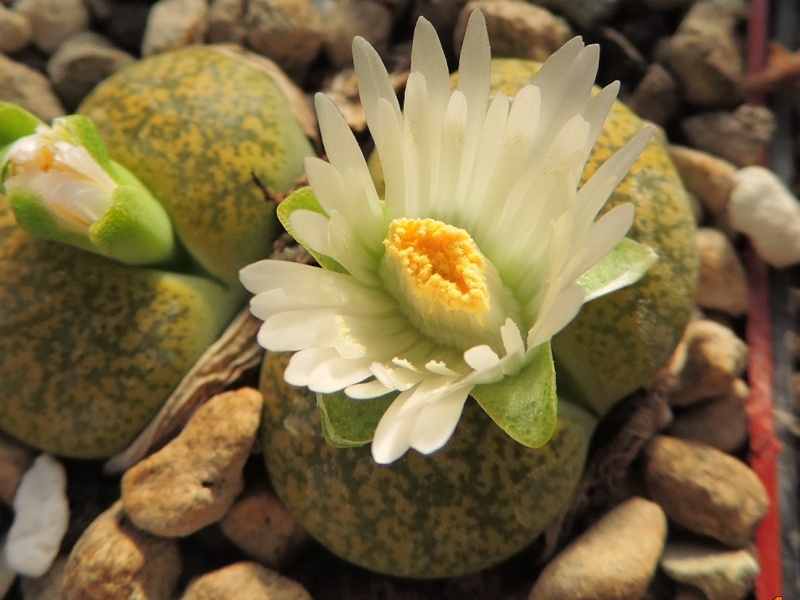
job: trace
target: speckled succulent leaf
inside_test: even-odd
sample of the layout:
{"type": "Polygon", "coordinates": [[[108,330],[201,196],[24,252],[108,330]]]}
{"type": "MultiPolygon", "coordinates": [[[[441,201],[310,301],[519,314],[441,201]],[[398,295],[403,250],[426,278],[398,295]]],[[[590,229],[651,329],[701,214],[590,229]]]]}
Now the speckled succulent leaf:
{"type": "Polygon", "coordinates": [[[119,185],[113,192],[111,205],[102,218],[89,228],[89,238],[93,243],[96,252],[125,264],[142,265],[162,263],[174,256],[175,243],[170,220],[162,206],[142,187],[136,187],[129,185],[119,185]]]}
{"type": "Polygon", "coordinates": [[[36,193],[30,190],[16,189],[8,192],[7,197],[15,218],[20,227],[35,236],[46,240],[62,242],[92,252],[96,251],[89,239],[83,235],[75,232],[67,231],[61,228],[53,213],[36,193]]]}
{"type": "Polygon", "coordinates": [[[317,199],[311,187],[304,187],[294,192],[278,205],[277,214],[280,221],[289,234],[291,235],[313,256],[322,267],[328,270],[343,273],[348,272],[338,262],[331,258],[313,250],[303,241],[296,236],[294,229],[291,224],[291,217],[294,212],[302,210],[314,212],[327,217],[328,215],[317,199]]]}
{"type": "Polygon", "coordinates": [[[526,367],[513,377],[507,377],[496,383],[476,386],[470,393],[496,424],[512,438],[523,445],[533,448],[541,447],[550,440],[556,427],[557,415],[556,375],[549,341],[533,351],[534,356],[526,367]]]}
{"type": "Polygon", "coordinates": [[[639,280],[658,259],[657,253],[647,245],[627,238],[622,239],[612,251],[593,267],[577,279],[576,283],[584,290],[585,296],[584,302],[588,302],[634,283],[639,280]]]}
{"type": "Polygon", "coordinates": [[[20,107],[14,104],[6,102],[0,102],[0,148],[24,136],[34,133],[36,127],[43,123],[37,117],[20,107]]]}
{"type": "Polygon", "coordinates": [[[373,399],[363,399],[355,400],[340,392],[332,394],[317,394],[317,401],[321,417],[323,432],[326,442],[332,446],[340,448],[346,448],[362,446],[372,441],[375,430],[381,418],[397,394],[389,394],[373,399]]]}

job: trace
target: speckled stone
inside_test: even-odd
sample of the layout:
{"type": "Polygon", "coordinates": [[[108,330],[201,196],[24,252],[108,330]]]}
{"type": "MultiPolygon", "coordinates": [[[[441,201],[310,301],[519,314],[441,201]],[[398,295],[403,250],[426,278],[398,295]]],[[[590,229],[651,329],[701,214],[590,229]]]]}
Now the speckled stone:
{"type": "Polygon", "coordinates": [[[666,519],[663,511],[658,505],[642,498],[632,498],[608,513],[590,529],[574,541],[548,564],[540,576],[527,600],[634,600],[642,597],[655,572],[666,536],[666,519]]]}
{"type": "Polygon", "coordinates": [[[661,506],[670,519],[695,533],[711,537],[733,547],[742,548],[749,543],[754,529],[765,513],[768,506],[766,490],[756,474],[743,462],[708,445],[660,435],[652,442],[648,452],[645,478],[648,495],[661,506]]]}
{"type": "Polygon", "coordinates": [[[303,586],[277,573],[255,563],[241,562],[223,568],[204,575],[193,581],[187,588],[180,600],[218,600],[229,599],[252,600],[312,600],[311,596],[303,586]]]}
{"type": "Polygon", "coordinates": [[[227,511],[243,487],[242,468],[251,451],[258,430],[263,400],[258,391],[248,388],[216,395],[197,410],[179,435],[162,449],[135,465],[122,478],[122,502],[132,521],[143,530],[162,536],[185,536],[219,520],[227,511]]]}
{"type": "Polygon", "coordinates": [[[751,551],[747,549],[733,550],[705,542],[693,541],[671,541],[667,545],[661,561],[661,568],[674,580],[694,587],[701,590],[706,600],[741,600],[746,597],[753,587],[754,578],[759,572],[757,560],[751,551]]]}

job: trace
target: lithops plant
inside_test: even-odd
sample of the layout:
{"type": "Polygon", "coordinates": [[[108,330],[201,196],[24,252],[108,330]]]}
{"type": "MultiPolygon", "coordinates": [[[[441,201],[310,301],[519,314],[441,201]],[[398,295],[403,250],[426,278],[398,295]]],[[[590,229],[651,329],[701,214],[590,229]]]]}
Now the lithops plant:
{"type": "Polygon", "coordinates": [[[297,191],[279,207],[279,217],[326,269],[264,261],[242,270],[242,282],[256,294],[250,309],[264,321],[258,340],[268,349],[260,386],[265,394],[264,455],[273,485],[303,526],[334,553],[365,567],[398,576],[421,578],[455,576],[486,568],[527,546],[565,509],[582,470],[589,441],[599,419],[620,397],[644,384],[671,352],[689,318],[697,273],[692,216],[687,196],[663,146],[648,137],[644,123],[615,100],[616,86],[592,91],[598,50],[574,39],[543,65],[517,61],[490,62],[487,34],[477,11],[467,27],[456,91],[451,91],[447,67],[431,26],[422,20],[418,25],[402,113],[377,56],[362,39],[353,45],[365,111],[387,181],[382,193],[372,187],[365,163],[330,103],[318,97],[317,108],[330,165],[308,161],[310,189],[297,191]]]}
{"type": "MultiPolygon", "coordinates": [[[[299,93],[289,101],[270,72],[236,53],[198,47],[157,56],[118,72],[90,94],[71,122],[94,122],[110,158],[99,171],[81,167],[99,155],[91,150],[76,163],[59,156],[59,148],[71,157],[81,144],[67,134],[46,147],[34,142],[34,160],[25,162],[25,152],[17,152],[17,161],[6,160],[5,195],[0,195],[0,390],[0,429],[33,446],[60,455],[84,458],[106,457],[124,449],[155,415],[173,389],[241,307],[245,294],[235,275],[246,262],[269,255],[277,230],[273,203],[267,196],[286,192],[301,173],[303,159],[314,151],[290,105],[303,99],[299,93]],[[121,217],[101,227],[101,235],[92,237],[83,210],[68,193],[79,180],[82,192],[87,171],[96,174],[92,203],[108,190],[133,182],[157,200],[170,230],[158,234],[174,243],[167,255],[122,264],[102,248],[104,239],[120,240],[129,229],[121,217]],[[34,162],[49,177],[61,169],[73,178],[56,195],[55,203],[38,202],[53,187],[8,183],[14,175],[23,176],[34,162]],[[48,230],[47,241],[21,228],[48,230]]],[[[1,126],[5,157],[39,126],[39,133],[51,130],[4,104],[15,115],[1,126]]],[[[151,223],[150,211],[139,222],[151,223]]]]}

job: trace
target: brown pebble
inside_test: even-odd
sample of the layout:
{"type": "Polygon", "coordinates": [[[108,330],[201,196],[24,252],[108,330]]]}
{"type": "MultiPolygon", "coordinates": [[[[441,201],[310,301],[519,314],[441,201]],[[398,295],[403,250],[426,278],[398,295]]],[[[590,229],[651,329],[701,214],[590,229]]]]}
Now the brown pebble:
{"type": "Polygon", "coordinates": [[[662,510],[658,505],[642,498],[632,498],[612,510],[590,529],[574,541],[548,564],[540,576],[530,594],[528,600],[609,600],[638,599],[642,597],[654,575],[666,536],[666,519],[662,510]]]}
{"type": "Polygon", "coordinates": [[[765,488],[755,473],[743,462],[708,445],[667,436],[659,436],[650,445],[645,477],[647,494],[662,507],[669,518],[695,533],[711,537],[730,546],[741,548],[749,543],[754,529],[765,513],[769,503],[765,488]]]}
{"type": "Polygon", "coordinates": [[[669,428],[670,435],[707,444],[725,452],[730,453],[742,447],[748,437],[746,403],[749,393],[749,388],[743,380],[737,379],[729,392],[721,396],[700,402],[676,413],[675,417],[669,428]]]}
{"type": "Polygon", "coordinates": [[[169,536],[185,536],[221,519],[243,487],[242,469],[251,451],[258,430],[263,400],[259,392],[249,387],[217,395],[197,410],[180,434],[162,449],[134,466],[122,478],[122,499],[126,511],[137,526],[156,535],[169,536]]]}
{"type": "Polygon", "coordinates": [[[718,229],[704,227],[698,229],[695,236],[700,266],[699,281],[695,296],[696,303],[703,309],[719,310],[735,317],[743,316],[747,312],[749,301],[749,289],[745,270],[730,240],[718,229]]]}
{"type": "Polygon", "coordinates": [[[311,596],[303,586],[260,565],[250,562],[240,562],[204,575],[193,581],[187,588],[180,600],[221,600],[226,599],[249,600],[312,600],[311,596]]]}
{"type": "Polygon", "coordinates": [[[736,166],[729,162],[706,152],[691,148],[673,145],[670,149],[670,155],[688,191],[697,197],[717,221],[723,221],[727,219],[728,206],[735,183],[736,166]]]}
{"type": "Polygon", "coordinates": [[[35,455],[34,451],[1,434],[0,435],[0,500],[9,507],[13,506],[13,500],[22,477],[32,464],[35,455]]]}
{"type": "Polygon", "coordinates": [[[117,502],[94,521],[79,539],[69,556],[65,570],[62,600],[171,600],[181,569],[181,561],[176,541],[157,537],[136,528],[125,515],[121,502],[117,502]]]}
{"type": "Polygon", "coordinates": [[[743,372],[746,365],[747,347],[728,327],[708,319],[701,319],[689,323],[678,347],[669,362],[668,371],[676,378],[676,385],[669,395],[669,403],[673,406],[688,406],[702,400],[719,396],[729,392],[734,382],[743,372]]]}
{"type": "Polygon", "coordinates": [[[22,594],[23,600],[53,600],[62,597],[64,586],[64,574],[68,560],[68,556],[59,556],[55,560],[48,571],[44,575],[35,578],[25,577],[20,577],[20,589],[22,594]]]}
{"type": "Polygon", "coordinates": [[[278,568],[288,563],[302,545],[311,538],[292,515],[274,495],[265,489],[245,493],[238,499],[219,523],[222,533],[246,554],[263,565],[278,568]]]}

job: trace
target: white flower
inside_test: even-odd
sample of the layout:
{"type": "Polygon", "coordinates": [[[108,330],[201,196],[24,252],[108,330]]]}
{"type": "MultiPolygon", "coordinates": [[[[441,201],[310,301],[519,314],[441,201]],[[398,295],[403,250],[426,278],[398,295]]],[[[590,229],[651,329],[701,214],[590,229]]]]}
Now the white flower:
{"type": "Polygon", "coordinates": [[[62,228],[87,236],[89,227],[99,220],[112,204],[112,196],[117,184],[103,169],[84,147],[80,146],[57,118],[52,128],[42,124],[37,127],[36,133],[19,139],[12,146],[7,157],[8,175],[5,181],[5,189],[9,194],[16,190],[27,190],[43,199],[62,228]]]}
{"type": "Polygon", "coordinates": [[[536,351],[572,320],[587,299],[575,280],[615,248],[633,223],[633,205],[616,206],[595,223],[594,218],[646,145],[651,132],[643,132],[610,159],[579,189],[582,170],[618,91],[615,83],[591,98],[599,51],[575,37],[549,59],[534,80],[511,99],[500,93],[489,102],[490,51],[484,17],[477,11],[471,15],[460,58],[458,89],[452,92],[445,57],[432,25],[421,19],[417,24],[403,112],[377,53],[364,39],[356,38],[353,49],[362,102],[385,174],[385,198],[379,198],[357,143],[332,101],[320,93],[315,100],[329,163],[312,157],[305,164],[311,188],[327,214],[302,209],[291,213],[289,227],[311,251],[336,261],[343,272],[278,261],[263,261],[242,269],[241,282],[255,294],[250,307],[254,315],[264,320],[257,339],[269,351],[295,351],[284,376],[287,382],[324,394],[343,390],[353,399],[373,398],[391,392],[400,392],[378,424],[371,447],[375,461],[389,464],[411,448],[427,454],[441,448],[453,433],[468,395],[476,387],[517,374],[532,361],[536,351]]]}

